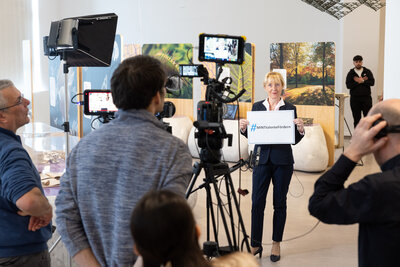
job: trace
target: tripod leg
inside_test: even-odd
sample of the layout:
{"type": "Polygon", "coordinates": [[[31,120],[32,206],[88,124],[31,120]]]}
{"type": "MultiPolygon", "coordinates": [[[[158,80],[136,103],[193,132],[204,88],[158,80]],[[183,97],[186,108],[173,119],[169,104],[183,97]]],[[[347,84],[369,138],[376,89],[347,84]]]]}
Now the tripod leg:
{"type": "Polygon", "coordinates": [[[230,217],[231,225],[232,238],[235,249],[235,250],[239,250],[238,247],[238,241],[236,238],[234,221],[232,205],[230,194],[230,189],[228,179],[229,173],[225,175],[224,174],[225,179],[226,193],[228,203],[229,213],[230,217]]]}
{"type": "Polygon", "coordinates": [[[207,200],[207,241],[211,240],[210,239],[210,226],[209,228],[210,214],[211,216],[212,223],[214,236],[215,241],[218,245],[219,242],[218,241],[217,229],[216,222],[213,205],[212,201],[211,190],[209,183],[206,182],[206,187],[205,185],[206,190],[207,200]]]}
{"type": "MultiPolygon", "coordinates": [[[[229,246],[230,251],[234,251],[234,247],[233,247],[231,238],[227,224],[223,204],[219,193],[218,186],[216,182],[216,179],[214,178],[212,166],[210,166],[209,171],[211,172],[206,175],[211,179],[211,180],[213,184],[215,192],[215,194],[217,199],[218,207],[220,211],[222,220],[226,234],[227,239],[229,246]]],[[[207,167],[205,170],[207,171],[207,167]]]]}
{"type": "Polygon", "coordinates": [[[200,164],[197,162],[195,162],[193,167],[192,176],[190,183],[185,195],[185,197],[187,200],[192,192],[193,188],[200,173],[202,168],[202,164],[200,164]]]}
{"type": "Polygon", "coordinates": [[[230,187],[232,194],[232,198],[234,202],[236,209],[240,225],[241,228],[243,233],[246,246],[248,252],[250,252],[250,246],[247,233],[246,232],[242,216],[240,210],[240,209],[236,195],[236,194],[231,177],[229,174],[227,174],[225,179],[229,180],[228,183],[230,187]]]}

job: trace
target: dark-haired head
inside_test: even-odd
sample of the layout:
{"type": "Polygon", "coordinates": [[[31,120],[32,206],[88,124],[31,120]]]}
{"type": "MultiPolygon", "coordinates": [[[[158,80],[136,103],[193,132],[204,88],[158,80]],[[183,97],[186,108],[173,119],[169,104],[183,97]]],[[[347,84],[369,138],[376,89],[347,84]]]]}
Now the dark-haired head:
{"type": "Polygon", "coordinates": [[[363,59],[361,55],[357,55],[353,57],[353,61],[363,61],[363,59]]]}
{"type": "Polygon", "coordinates": [[[165,70],[160,61],[150,56],[142,55],[138,55],[127,59],[122,62],[114,72],[111,81],[111,90],[114,103],[118,109],[126,110],[131,109],[145,109],[149,106],[152,99],[159,91],[162,96],[164,95],[164,88],[166,80],[166,75],[165,70]]]}
{"type": "Polygon", "coordinates": [[[207,261],[205,261],[198,243],[198,235],[194,218],[191,209],[184,198],[170,191],[162,190],[147,193],[139,202],[136,206],[131,217],[131,231],[134,241],[137,250],[143,258],[144,267],[149,267],[158,266],[171,262],[173,267],[188,266],[209,266],[207,261]]]}

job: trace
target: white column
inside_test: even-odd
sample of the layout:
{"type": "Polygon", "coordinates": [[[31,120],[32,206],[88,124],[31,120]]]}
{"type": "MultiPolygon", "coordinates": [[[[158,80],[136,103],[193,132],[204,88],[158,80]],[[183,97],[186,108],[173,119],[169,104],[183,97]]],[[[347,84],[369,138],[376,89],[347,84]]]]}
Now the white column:
{"type": "Polygon", "coordinates": [[[386,31],[385,40],[385,60],[384,67],[385,71],[384,76],[384,86],[383,93],[384,99],[396,98],[400,98],[399,77],[400,51],[400,29],[399,31],[400,23],[400,0],[386,0],[386,22],[385,33],[386,31]]]}

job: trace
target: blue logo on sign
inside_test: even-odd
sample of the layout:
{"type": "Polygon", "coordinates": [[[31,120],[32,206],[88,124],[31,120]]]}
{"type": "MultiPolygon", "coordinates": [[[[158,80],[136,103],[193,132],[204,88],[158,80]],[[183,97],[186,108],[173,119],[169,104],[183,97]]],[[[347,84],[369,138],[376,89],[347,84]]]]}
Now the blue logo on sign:
{"type": "Polygon", "coordinates": [[[250,130],[251,132],[255,131],[257,127],[256,124],[252,124],[250,130]]]}

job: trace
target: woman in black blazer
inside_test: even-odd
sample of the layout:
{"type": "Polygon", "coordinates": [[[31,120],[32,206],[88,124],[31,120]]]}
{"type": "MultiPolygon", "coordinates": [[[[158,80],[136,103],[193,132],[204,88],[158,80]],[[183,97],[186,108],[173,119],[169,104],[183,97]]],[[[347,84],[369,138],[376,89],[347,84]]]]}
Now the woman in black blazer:
{"type": "MultiPolygon", "coordinates": [[[[269,144],[264,145],[256,145],[253,152],[260,151],[258,164],[253,171],[252,194],[251,242],[252,254],[262,256],[262,238],[264,215],[264,211],[266,203],[266,197],[271,179],[273,184],[273,205],[274,209],[273,222],[273,234],[272,238],[273,242],[270,259],[275,262],[280,260],[280,243],[282,239],[286,218],[286,197],[293,172],[293,158],[292,149],[290,144],[269,144]]],[[[296,145],[304,135],[304,128],[303,121],[297,117],[295,106],[287,102],[282,99],[282,92],[284,85],[284,80],[280,73],[274,72],[270,72],[265,77],[263,85],[268,95],[267,99],[253,104],[252,111],[266,111],[289,110],[294,110],[295,117],[294,122],[297,126],[295,132],[295,141],[296,145]]],[[[240,126],[243,135],[247,136],[247,125],[250,123],[245,119],[240,119],[240,126]]]]}

